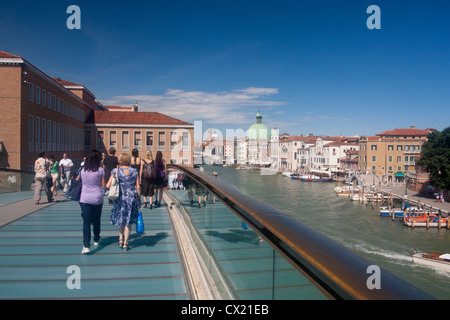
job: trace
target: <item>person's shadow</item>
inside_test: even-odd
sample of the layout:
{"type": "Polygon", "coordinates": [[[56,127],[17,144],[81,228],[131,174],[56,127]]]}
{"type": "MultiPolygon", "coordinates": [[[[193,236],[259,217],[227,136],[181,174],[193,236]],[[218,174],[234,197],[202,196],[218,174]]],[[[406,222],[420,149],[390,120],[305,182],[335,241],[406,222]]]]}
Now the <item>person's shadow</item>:
{"type": "MultiPolygon", "coordinates": [[[[155,245],[162,240],[168,237],[168,233],[164,232],[160,232],[159,234],[146,236],[143,234],[136,234],[138,233],[131,234],[129,239],[130,249],[127,251],[131,251],[135,248],[141,246],[151,247],[155,245]]],[[[119,240],[119,236],[112,236],[110,237],[102,238],[102,242],[87,254],[91,255],[99,252],[105,248],[111,245],[117,245],[119,240]]]]}

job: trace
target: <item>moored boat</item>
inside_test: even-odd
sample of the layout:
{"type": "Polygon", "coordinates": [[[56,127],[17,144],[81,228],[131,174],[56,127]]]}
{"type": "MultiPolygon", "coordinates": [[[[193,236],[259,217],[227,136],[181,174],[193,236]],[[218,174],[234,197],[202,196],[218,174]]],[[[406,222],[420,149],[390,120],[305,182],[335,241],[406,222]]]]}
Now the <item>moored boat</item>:
{"type": "Polygon", "coordinates": [[[417,253],[413,255],[413,262],[419,264],[434,267],[438,269],[443,270],[447,272],[450,272],[450,254],[445,254],[433,253],[429,254],[425,253],[417,253]]]}
{"type": "Polygon", "coordinates": [[[298,180],[309,182],[327,182],[332,181],[332,177],[312,175],[302,175],[297,178],[298,180]]]}
{"type": "Polygon", "coordinates": [[[437,215],[433,214],[427,214],[423,213],[422,215],[416,216],[406,217],[404,220],[404,225],[411,227],[430,227],[434,228],[439,227],[443,228],[447,227],[448,222],[447,218],[438,217],[437,215]]]}

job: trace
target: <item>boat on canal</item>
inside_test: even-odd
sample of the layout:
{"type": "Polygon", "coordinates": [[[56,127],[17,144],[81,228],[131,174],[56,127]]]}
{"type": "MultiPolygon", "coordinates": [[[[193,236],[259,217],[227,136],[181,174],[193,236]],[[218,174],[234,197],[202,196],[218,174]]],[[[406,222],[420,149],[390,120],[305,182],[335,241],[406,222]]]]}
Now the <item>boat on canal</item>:
{"type": "Polygon", "coordinates": [[[291,179],[297,179],[302,181],[311,182],[329,182],[333,180],[331,176],[330,172],[326,171],[316,170],[312,170],[307,174],[303,175],[299,175],[294,178],[291,175],[291,179]]]}
{"type": "Polygon", "coordinates": [[[425,253],[417,253],[413,255],[413,262],[419,264],[429,266],[448,272],[450,272],[450,254],[446,253],[446,254],[433,253],[429,254],[425,253]]]}
{"type": "Polygon", "coordinates": [[[416,216],[406,217],[403,222],[405,226],[412,227],[428,227],[435,228],[439,227],[443,228],[447,227],[448,222],[448,218],[442,218],[435,214],[429,214],[423,213],[418,216],[416,216]]]}

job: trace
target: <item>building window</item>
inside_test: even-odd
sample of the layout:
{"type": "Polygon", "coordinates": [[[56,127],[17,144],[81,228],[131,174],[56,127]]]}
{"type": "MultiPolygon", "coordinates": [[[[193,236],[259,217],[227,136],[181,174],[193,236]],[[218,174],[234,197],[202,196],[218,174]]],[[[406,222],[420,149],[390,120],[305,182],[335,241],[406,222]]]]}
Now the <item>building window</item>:
{"type": "Polygon", "coordinates": [[[110,131],[109,144],[110,148],[111,147],[117,148],[117,132],[115,131],[110,131]]]}
{"type": "Polygon", "coordinates": [[[139,149],[137,150],[141,150],[141,131],[135,131],[134,134],[134,148],[139,149]]]}
{"type": "Polygon", "coordinates": [[[36,103],[39,104],[41,103],[41,88],[37,86],[36,89],[36,103]]]}
{"type": "Polygon", "coordinates": [[[61,110],[61,102],[60,98],[57,98],[57,112],[60,112],[61,110]]]}
{"type": "Polygon", "coordinates": [[[34,84],[30,82],[29,85],[29,101],[35,102],[34,101],[35,92],[34,89],[34,84]]]}
{"type": "Polygon", "coordinates": [[[394,150],[394,146],[392,145],[388,145],[388,151],[393,151],[394,150]]]}
{"type": "Polygon", "coordinates": [[[401,156],[397,156],[397,162],[401,162],[401,156]]]}
{"type": "Polygon", "coordinates": [[[177,144],[178,144],[177,142],[178,136],[177,132],[170,132],[170,149],[171,151],[175,151],[177,148],[177,144]]]}
{"type": "Polygon", "coordinates": [[[389,162],[393,162],[393,156],[389,156],[388,159],[389,162]]]}
{"type": "Polygon", "coordinates": [[[45,108],[47,105],[47,94],[45,89],[42,89],[42,104],[45,108]]]}
{"type": "Polygon", "coordinates": [[[52,126],[52,122],[51,120],[47,120],[47,150],[50,151],[51,151],[51,142],[52,126]]]}
{"type": "Polygon", "coordinates": [[[52,150],[55,151],[56,151],[56,138],[57,134],[56,127],[57,129],[56,124],[56,122],[53,121],[52,123],[53,127],[52,132],[52,150]]]}
{"type": "Polygon", "coordinates": [[[40,128],[41,121],[40,123],[41,119],[38,117],[36,117],[36,132],[35,139],[36,137],[35,144],[35,149],[36,151],[40,151],[40,138],[41,126],[40,128]]]}
{"type": "Polygon", "coordinates": [[[372,162],[376,162],[376,156],[372,156],[372,162]]]}
{"type": "Polygon", "coordinates": [[[121,146],[122,151],[128,151],[129,149],[129,132],[127,131],[122,131],[122,148],[121,146]]]}
{"type": "Polygon", "coordinates": [[[46,133],[47,124],[46,119],[42,119],[42,150],[45,151],[46,149],[46,143],[47,131],[46,133]]]}
{"type": "Polygon", "coordinates": [[[69,148],[69,127],[66,125],[64,125],[64,127],[65,133],[64,131],[65,139],[65,150],[67,151],[69,148]]]}
{"type": "Polygon", "coordinates": [[[182,150],[184,151],[188,151],[189,149],[189,132],[183,132],[182,135],[182,150]]]}
{"type": "Polygon", "coordinates": [[[146,150],[153,150],[153,131],[147,131],[146,134],[146,150]]]}
{"type": "Polygon", "coordinates": [[[371,150],[376,151],[377,149],[377,145],[371,145],[371,150]]]}
{"type": "Polygon", "coordinates": [[[29,151],[34,151],[34,116],[30,115],[29,116],[29,151]]]}
{"type": "Polygon", "coordinates": [[[158,150],[163,151],[165,150],[165,133],[164,131],[160,131],[159,133],[158,131],[158,150]]]}
{"type": "Polygon", "coordinates": [[[397,145],[397,151],[402,151],[403,150],[403,146],[401,145],[397,145]]]}
{"type": "Polygon", "coordinates": [[[104,131],[98,131],[97,136],[97,140],[96,145],[97,143],[97,147],[99,150],[103,150],[105,149],[104,140],[104,131]]]}
{"type": "Polygon", "coordinates": [[[60,151],[60,147],[61,133],[61,126],[59,122],[57,125],[57,139],[56,150],[59,151],[60,151]]]}
{"type": "Polygon", "coordinates": [[[91,150],[92,147],[91,142],[91,131],[87,130],[84,135],[84,150],[87,151],[91,150]]]}

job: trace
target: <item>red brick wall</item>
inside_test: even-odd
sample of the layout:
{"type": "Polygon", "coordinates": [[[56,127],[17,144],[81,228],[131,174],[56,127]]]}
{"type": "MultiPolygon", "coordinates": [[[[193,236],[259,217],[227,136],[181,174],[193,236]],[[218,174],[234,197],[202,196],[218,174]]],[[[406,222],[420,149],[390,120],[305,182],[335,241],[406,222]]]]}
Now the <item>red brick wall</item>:
{"type": "Polygon", "coordinates": [[[21,66],[19,65],[14,66],[2,65],[0,69],[0,141],[2,141],[4,146],[4,151],[0,153],[0,167],[7,167],[16,169],[20,167],[21,132],[20,115],[21,83],[21,66]]]}

